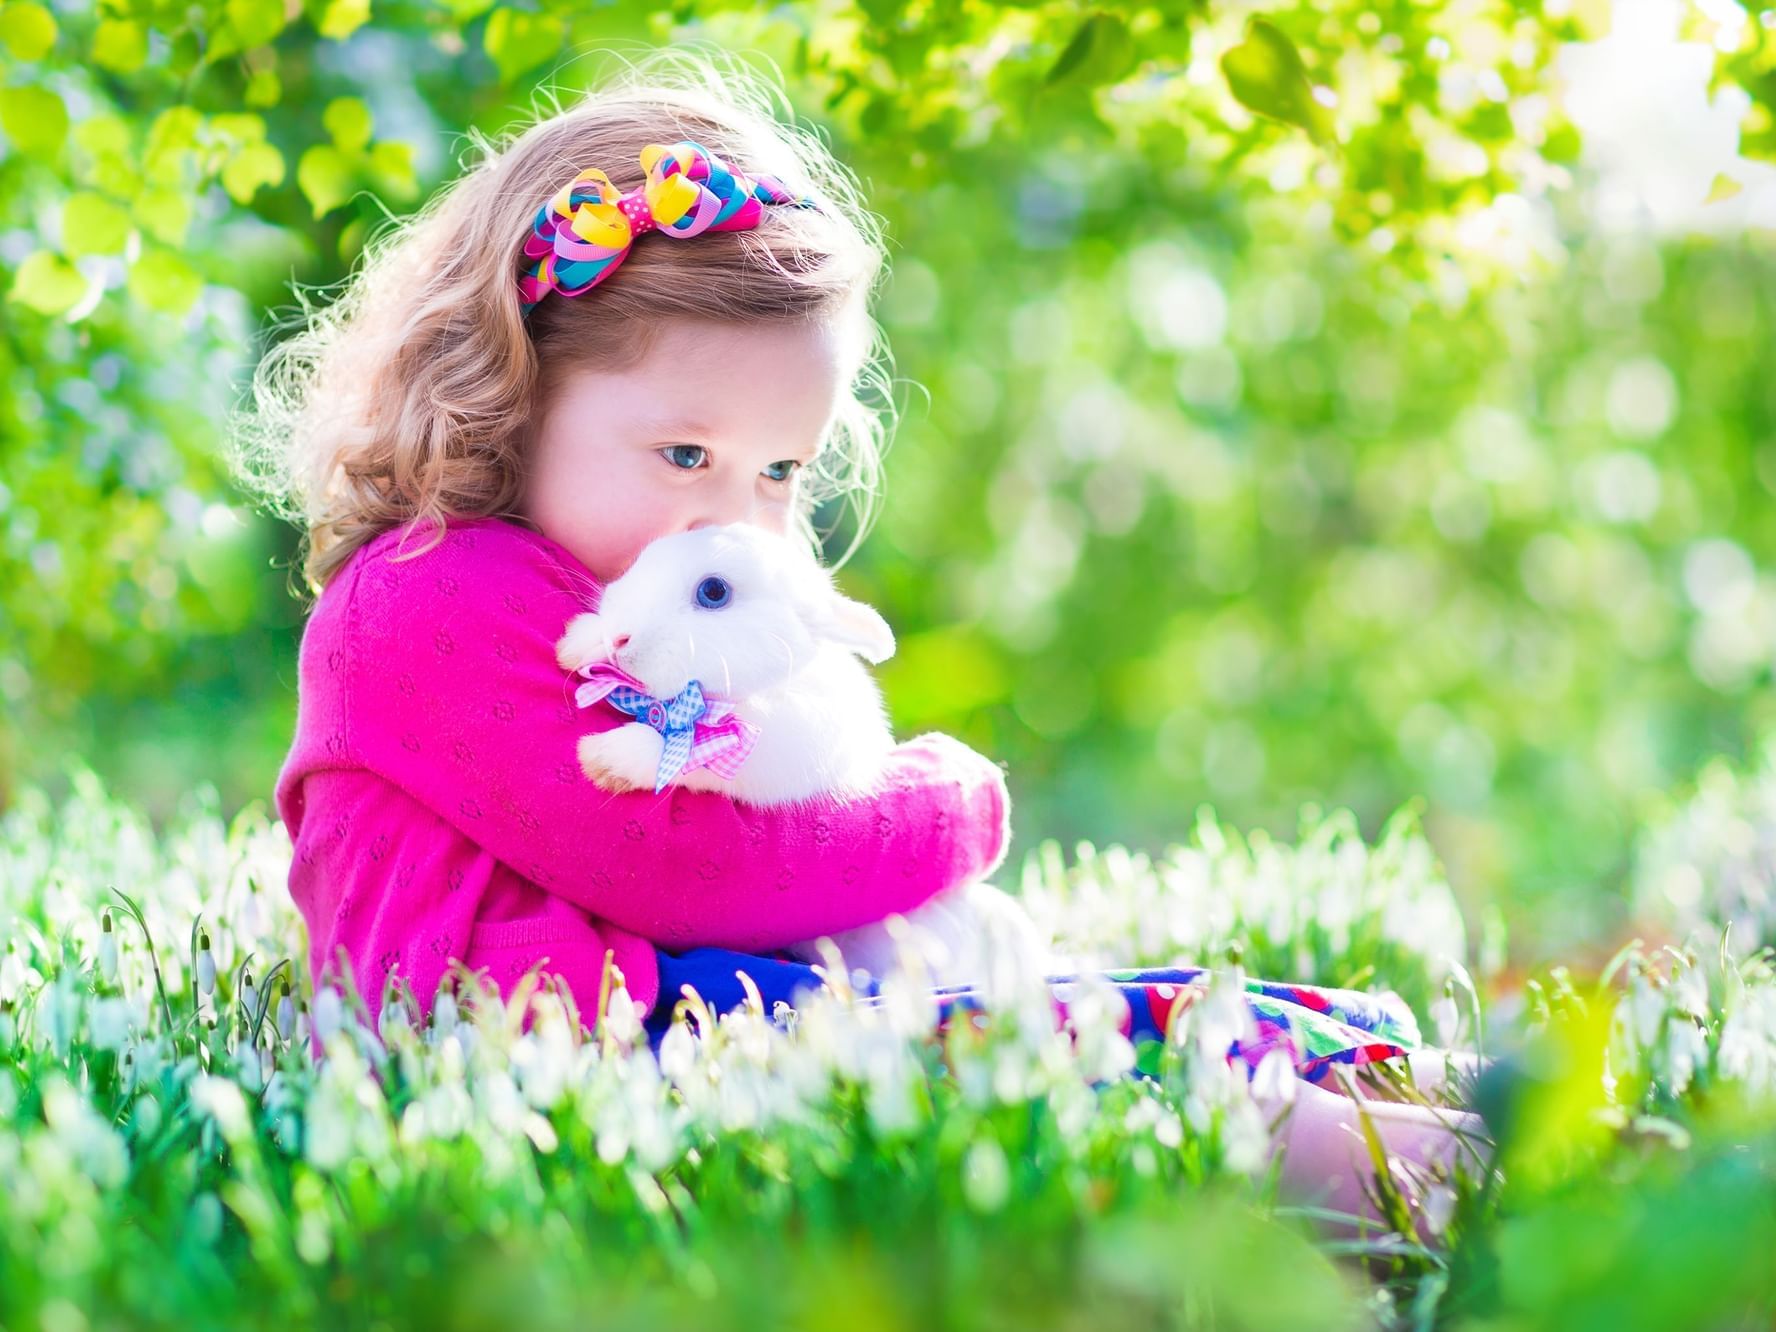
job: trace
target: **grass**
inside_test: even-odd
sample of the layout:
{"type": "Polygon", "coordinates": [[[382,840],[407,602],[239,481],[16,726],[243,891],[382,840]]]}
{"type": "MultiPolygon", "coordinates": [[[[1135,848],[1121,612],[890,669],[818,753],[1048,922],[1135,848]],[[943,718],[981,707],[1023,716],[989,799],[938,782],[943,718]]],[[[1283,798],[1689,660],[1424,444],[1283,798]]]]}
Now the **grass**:
{"type": "Polygon", "coordinates": [[[931,1038],[927,1010],[906,991],[870,1008],[823,997],[781,1028],[748,1006],[678,1033],[655,1060],[621,991],[583,1041],[561,995],[531,983],[505,1001],[470,983],[422,1029],[395,1003],[372,1032],[351,995],[308,993],[302,925],[282,892],[289,842],[256,806],[224,820],[211,793],[194,793],[158,832],[82,771],[60,804],[26,790],[0,828],[0,1326],[488,1325],[750,1328],[770,1323],[882,1329],[1057,1327],[1719,1327],[1769,1325],[1776,1297],[1776,984],[1768,954],[1727,947],[1707,924],[1686,947],[1630,947],[1598,978],[1545,971],[1514,993],[1493,997],[1431,851],[1407,811],[1369,845],[1346,815],[1308,812],[1294,845],[1241,837],[1204,816],[1183,844],[1152,860],[1117,848],[1043,846],[1022,866],[1022,894],[1081,965],[1198,962],[1219,968],[1211,1000],[1191,1008],[1146,1080],[1120,1076],[1138,1056],[1117,1033],[1114,993],[1086,985],[1073,1033],[1051,1031],[1032,992],[1006,981],[987,1030],[931,1038]],[[1375,1186],[1401,1224],[1357,1233],[1312,1208],[1277,1201],[1248,1087],[1222,1062],[1224,1005],[1243,972],[1400,992],[1438,1031],[1497,1057],[1478,1098],[1501,1135],[1501,1171],[1412,1187],[1383,1170],[1375,1186]],[[1408,1209],[1428,1209],[1433,1243],[1417,1242],[1408,1209]]]}

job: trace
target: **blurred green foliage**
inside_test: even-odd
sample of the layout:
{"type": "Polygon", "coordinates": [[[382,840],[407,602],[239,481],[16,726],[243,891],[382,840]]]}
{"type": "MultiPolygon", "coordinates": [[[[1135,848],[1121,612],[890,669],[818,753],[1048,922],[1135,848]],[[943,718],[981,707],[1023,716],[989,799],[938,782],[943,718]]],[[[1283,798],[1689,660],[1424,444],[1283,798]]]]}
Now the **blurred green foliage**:
{"type": "MultiPolygon", "coordinates": [[[[1761,238],[1661,242],[1594,224],[1572,190],[1582,145],[1554,95],[1556,51],[1608,30],[1600,3],[1154,5],[1086,11],[1064,4],[647,5],[108,0],[98,7],[0,3],[0,653],[0,793],[73,749],[160,810],[201,777],[235,801],[267,793],[293,723],[295,643],[305,608],[289,591],[293,535],[248,512],[218,462],[222,420],[293,281],[326,285],[343,276],[372,228],[450,175],[465,130],[497,131],[526,115],[539,84],[571,97],[622,52],[696,38],[780,70],[796,110],[826,128],[890,226],[895,274],[881,310],[908,386],[881,525],[845,577],[895,621],[903,646],[884,674],[900,727],[943,726],[1011,764],[1018,836],[1170,842],[1206,800],[1240,823],[1290,829],[1304,799],[1352,806],[1368,828],[1414,794],[1464,896],[1505,900],[1540,948],[1615,923],[1635,812],[1714,751],[1743,752],[1770,716],[1776,446],[1764,366],[1776,272],[1761,238]]],[[[1765,24],[1707,10],[1689,20],[1716,47],[1718,77],[1749,92],[1748,152],[1768,122],[1765,24]]]]}

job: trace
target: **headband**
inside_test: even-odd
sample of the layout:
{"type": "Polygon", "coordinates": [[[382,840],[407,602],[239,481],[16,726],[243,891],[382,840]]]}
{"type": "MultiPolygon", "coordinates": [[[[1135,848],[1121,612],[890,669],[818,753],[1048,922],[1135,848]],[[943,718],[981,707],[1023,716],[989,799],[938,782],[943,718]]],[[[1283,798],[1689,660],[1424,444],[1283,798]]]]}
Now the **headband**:
{"type": "Polygon", "coordinates": [[[605,173],[595,168],[584,170],[538,211],[522,252],[527,260],[517,282],[524,316],[552,289],[572,298],[592,288],[615,272],[639,236],[655,230],[681,240],[710,231],[737,231],[757,227],[767,203],[817,207],[812,197],[797,198],[774,176],[762,174],[755,179],[735,172],[718,157],[694,141],[682,140],[672,145],[648,144],[638,156],[647,175],[644,184],[624,194],[618,191],[605,173]]]}

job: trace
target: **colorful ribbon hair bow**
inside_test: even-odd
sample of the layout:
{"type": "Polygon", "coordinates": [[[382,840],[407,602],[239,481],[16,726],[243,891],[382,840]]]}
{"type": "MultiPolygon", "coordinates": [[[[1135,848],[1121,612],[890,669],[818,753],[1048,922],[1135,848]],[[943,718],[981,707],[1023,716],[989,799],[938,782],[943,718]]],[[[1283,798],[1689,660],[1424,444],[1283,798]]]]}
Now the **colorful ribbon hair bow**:
{"type": "Polygon", "coordinates": [[[576,705],[588,708],[603,699],[659,732],[666,742],[656,776],[655,794],[683,773],[703,766],[731,781],[757,742],[759,727],[735,715],[729,703],[705,699],[700,682],[693,680],[669,700],[650,696],[640,682],[609,661],[597,661],[581,667],[578,673],[589,681],[576,689],[576,705]]]}
{"type": "Polygon", "coordinates": [[[774,176],[761,174],[756,180],[732,171],[721,159],[694,141],[684,140],[669,146],[649,144],[639,153],[647,181],[629,193],[620,193],[604,172],[595,168],[584,170],[538,211],[522,251],[529,262],[518,279],[521,304],[524,315],[552,288],[569,297],[584,293],[615,272],[639,236],[655,230],[681,240],[714,230],[743,231],[758,226],[766,203],[817,207],[812,197],[797,198],[774,176]]]}

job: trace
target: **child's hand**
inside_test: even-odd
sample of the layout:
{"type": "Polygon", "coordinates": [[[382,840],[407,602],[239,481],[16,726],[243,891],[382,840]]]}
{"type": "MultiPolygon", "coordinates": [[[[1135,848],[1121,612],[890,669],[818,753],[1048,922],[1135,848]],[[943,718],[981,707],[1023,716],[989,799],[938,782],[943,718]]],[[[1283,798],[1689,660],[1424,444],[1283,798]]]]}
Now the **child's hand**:
{"type": "Polygon", "coordinates": [[[613,729],[585,736],[578,742],[578,756],[585,775],[603,788],[614,793],[635,790],[653,791],[664,747],[664,736],[642,722],[632,722],[613,729]]]}

